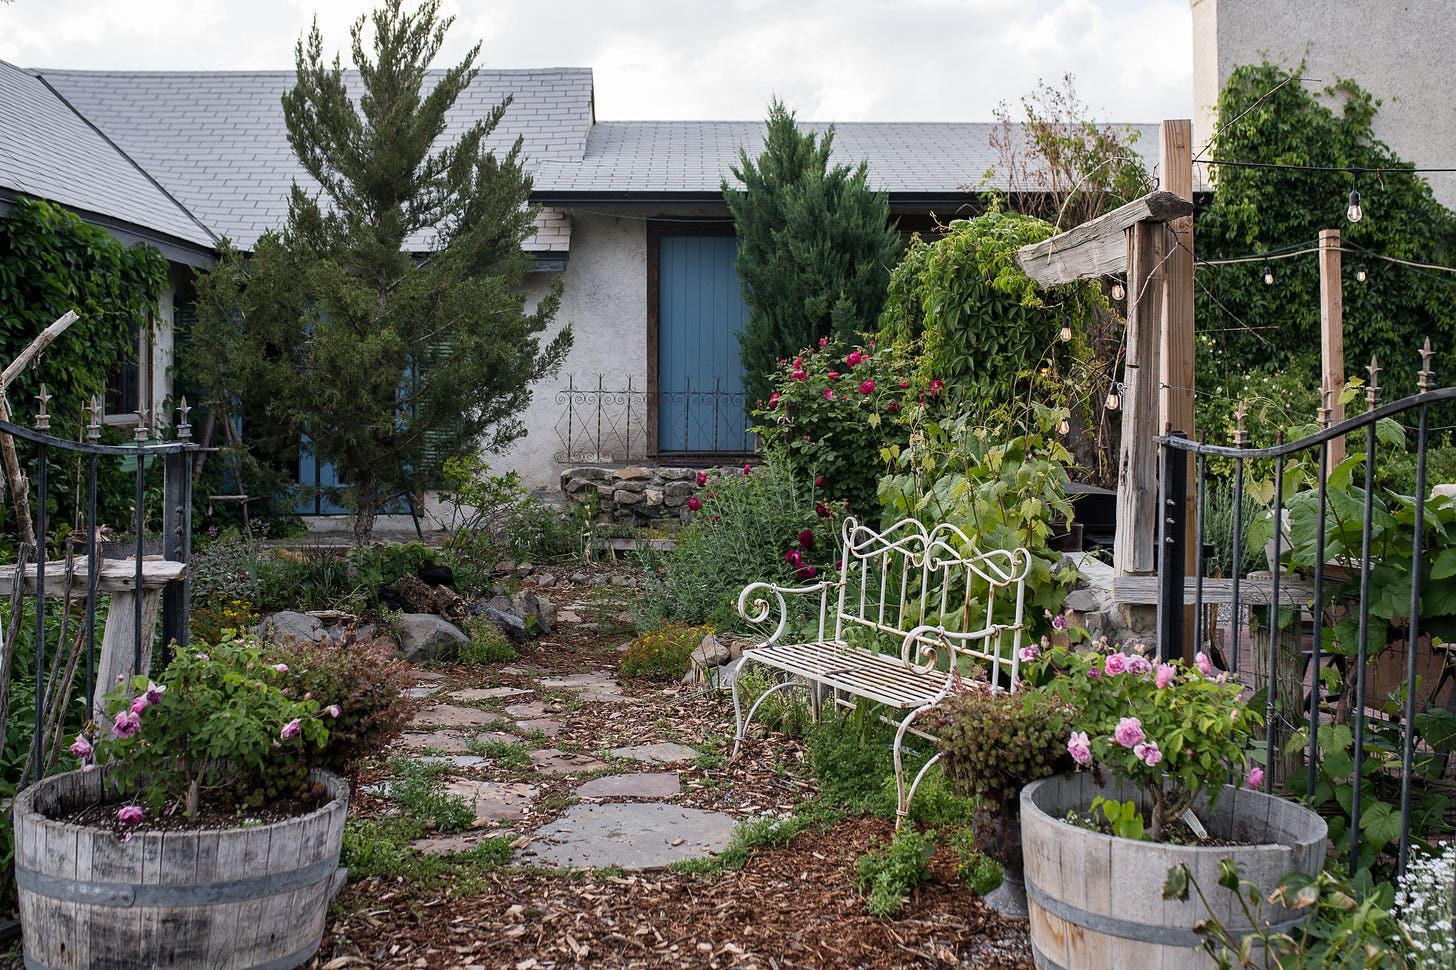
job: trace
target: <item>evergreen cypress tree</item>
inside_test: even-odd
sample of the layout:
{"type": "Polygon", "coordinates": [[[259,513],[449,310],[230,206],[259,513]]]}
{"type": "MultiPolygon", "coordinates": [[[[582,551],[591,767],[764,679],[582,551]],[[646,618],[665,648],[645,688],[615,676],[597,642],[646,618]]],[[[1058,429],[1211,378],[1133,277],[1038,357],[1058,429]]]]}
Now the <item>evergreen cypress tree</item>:
{"type": "Polygon", "coordinates": [[[347,88],[338,57],[326,65],[317,24],[296,48],[297,85],[282,99],[290,145],[321,190],[316,196],[295,183],[285,232],[265,236],[248,262],[230,259],[200,289],[199,346],[214,359],[199,362],[219,395],[266,394],[265,412],[285,438],[306,434],[317,457],[334,464],[355,516],[354,540],[366,541],[381,503],[434,485],[445,459],[479,448],[497,449],[525,433],[517,416],[530,400],[529,384],[556,371],[571,343],[567,328],[543,347],[540,340],[559,304],[559,285],[528,312],[519,286],[532,264],[520,245],[533,231],[529,176],[522,169],[519,140],[500,158],[483,145],[511,103],[505,99],[452,143],[436,148],[450,107],[476,76],[477,43],[459,63],[430,79],[429,68],[453,19],[438,17],[439,0],[425,0],[415,12],[402,10],[402,0],[389,0],[371,15],[372,51],[366,49],[364,16],[351,28],[353,60],[363,86],[356,101],[347,88]]]}
{"type": "Polygon", "coordinates": [[[739,243],[737,266],[750,316],[739,341],[749,399],[769,397],[768,376],[776,361],[831,335],[848,342],[873,329],[883,303],[890,274],[902,247],[897,231],[889,227],[888,195],[867,188],[867,164],[828,166],[834,130],[831,125],[821,137],[798,130],[793,113],[776,99],[770,105],[764,148],[756,162],[741,148],[739,164],[730,170],[744,189],[734,190],[725,178],[721,187],[734,220],[739,243]]]}

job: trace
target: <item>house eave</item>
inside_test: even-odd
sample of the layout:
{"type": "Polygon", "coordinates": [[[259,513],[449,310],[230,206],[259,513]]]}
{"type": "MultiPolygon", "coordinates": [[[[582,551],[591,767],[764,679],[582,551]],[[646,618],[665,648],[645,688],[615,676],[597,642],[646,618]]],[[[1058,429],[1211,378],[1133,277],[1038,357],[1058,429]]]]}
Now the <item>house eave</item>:
{"type": "MultiPolygon", "coordinates": [[[[211,268],[216,263],[216,253],[211,246],[202,245],[143,226],[97,212],[56,202],[77,215],[85,222],[104,230],[126,246],[142,243],[155,247],[171,262],[201,269],[211,268]]],[[[7,214],[14,209],[16,201],[34,195],[0,187],[0,214],[7,214]]]]}

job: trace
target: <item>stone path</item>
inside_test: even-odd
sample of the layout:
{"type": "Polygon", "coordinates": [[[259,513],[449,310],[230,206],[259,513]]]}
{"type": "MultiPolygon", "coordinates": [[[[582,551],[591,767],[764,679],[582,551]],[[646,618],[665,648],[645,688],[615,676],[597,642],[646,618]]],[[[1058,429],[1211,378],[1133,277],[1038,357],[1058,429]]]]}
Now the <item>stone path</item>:
{"type": "MultiPolygon", "coordinates": [[[[440,783],[443,792],[463,799],[473,812],[476,826],[465,832],[434,835],[412,843],[422,853],[439,855],[471,851],[485,837],[515,834],[519,864],[561,867],[645,869],[720,853],[730,841],[736,821],[732,815],[673,803],[685,791],[676,766],[691,764],[699,753],[691,747],[670,741],[615,747],[575,743],[559,749],[552,741],[570,729],[573,713],[587,705],[612,705],[628,717],[641,717],[643,702],[625,692],[610,671],[598,670],[534,678],[519,664],[500,669],[530,682],[519,686],[470,687],[448,690],[439,674],[423,670],[408,693],[423,704],[397,745],[401,753],[418,761],[447,766],[440,783]],[[559,817],[532,830],[515,827],[536,803],[543,787],[562,778],[573,785],[559,817]],[[478,774],[494,765],[492,744],[523,747],[531,765],[514,772],[512,781],[484,780],[478,774]]],[[[377,789],[387,795],[387,783],[377,789]]]]}

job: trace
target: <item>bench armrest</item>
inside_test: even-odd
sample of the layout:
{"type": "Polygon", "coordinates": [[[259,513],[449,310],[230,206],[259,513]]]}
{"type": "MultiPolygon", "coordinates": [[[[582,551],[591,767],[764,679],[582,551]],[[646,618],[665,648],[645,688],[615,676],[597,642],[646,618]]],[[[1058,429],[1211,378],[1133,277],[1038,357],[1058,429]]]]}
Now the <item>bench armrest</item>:
{"type": "Polygon", "coordinates": [[[840,582],[827,580],[800,587],[787,587],[765,582],[753,583],[743,589],[738,597],[737,610],[740,616],[750,624],[761,624],[771,619],[777,612],[777,621],[771,634],[762,641],[763,647],[772,644],[786,631],[789,617],[786,596],[796,596],[818,593],[820,598],[819,607],[820,639],[825,634],[823,629],[828,613],[828,590],[839,588],[840,582]],[[750,602],[753,610],[750,614],[750,602]]]}
{"type": "MultiPolygon", "coordinates": [[[[985,629],[967,632],[949,631],[940,626],[923,623],[907,632],[902,643],[901,658],[903,663],[923,673],[936,669],[943,653],[952,655],[949,659],[948,668],[953,670],[956,650],[968,650],[973,642],[994,645],[1000,634],[1016,627],[1004,624],[997,624],[985,629]]],[[[986,662],[999,665],[1009,662],[1010,689],[1014,690],[1018,673],[1019,659],[1013,646],[1010,657],[995,662],[988,658],[986,662]]],[[[1000,677],[997,671],[992,671],[992,686],[999,686],[1000,677]]]]}

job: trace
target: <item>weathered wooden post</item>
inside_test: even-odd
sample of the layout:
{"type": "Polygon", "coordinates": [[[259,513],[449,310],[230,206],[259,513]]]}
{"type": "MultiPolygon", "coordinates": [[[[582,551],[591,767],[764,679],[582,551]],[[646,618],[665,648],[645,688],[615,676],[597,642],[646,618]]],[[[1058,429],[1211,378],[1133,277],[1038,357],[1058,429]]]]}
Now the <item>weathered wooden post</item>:
{"type": "MultiPolygon", "coordinates": [[[[1341,234],[1339,229],[1325,229],[1320,232],[1319,247],[1322,375],[1322,392],[1328,395],[1327,405],[1331,410],[1330,419],[1333,424],[1345,420],[1345,408],[1338,398],[1345,382],[1345,367],[1344,363],[1341,234]]],[[[1341,437],[1329,441],[1329,464],[1332,468],[1346,457],[1346,441],[1341,437]]]]}

